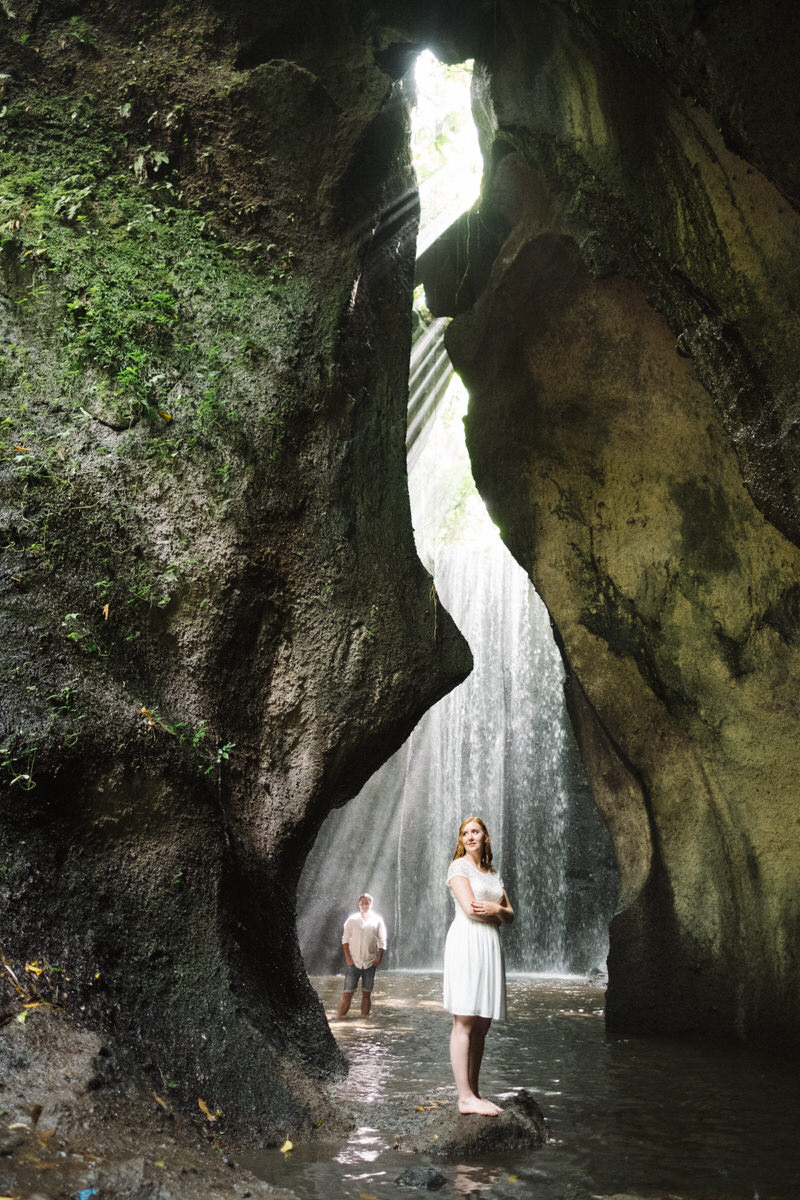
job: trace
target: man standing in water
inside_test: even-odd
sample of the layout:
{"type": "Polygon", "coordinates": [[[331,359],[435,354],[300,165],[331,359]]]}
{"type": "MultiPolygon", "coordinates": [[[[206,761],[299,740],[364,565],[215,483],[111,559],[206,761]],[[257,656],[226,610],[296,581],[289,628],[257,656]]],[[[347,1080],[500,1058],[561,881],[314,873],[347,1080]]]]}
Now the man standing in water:
{"type": "Polygon", "coordinates": [[[362,986],[361,1007],[361,1017],[368,1017],[371,1009],[371,995],[374,985],[375,972],[382,960],[387,943],[386,926],[381,916],[372,911],[373,897],[368,893],[363,893],[358,900],[359,911],[350,915],[345,922],[342,938],[342,942],[346,963],[344,989],[337,1015],[341,1019],[347,1014],[360,977],[362,986]]]}

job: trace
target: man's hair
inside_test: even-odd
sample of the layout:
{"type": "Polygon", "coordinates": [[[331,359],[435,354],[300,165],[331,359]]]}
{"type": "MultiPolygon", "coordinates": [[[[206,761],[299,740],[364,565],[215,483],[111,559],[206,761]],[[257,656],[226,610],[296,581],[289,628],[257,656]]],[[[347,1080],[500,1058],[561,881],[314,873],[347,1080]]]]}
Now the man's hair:
{"type": "Polygon", "coordinates": [[[359,896],[358,901],[360,903],[362,899],[366,899],[373,903],[373,897],[370,893],[364,892],[359,896]]]}

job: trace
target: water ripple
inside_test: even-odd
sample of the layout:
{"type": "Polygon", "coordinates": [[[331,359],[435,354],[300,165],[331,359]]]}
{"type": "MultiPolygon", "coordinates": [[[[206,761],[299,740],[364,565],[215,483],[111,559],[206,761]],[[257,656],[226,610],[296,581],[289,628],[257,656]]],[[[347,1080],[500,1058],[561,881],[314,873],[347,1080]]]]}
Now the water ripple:
{"type": "MultiPolygon", "coordinates": [[[[511,1020],[490,1030],[483,1074],[486,1095],[527,1087],[538,1098],[546,1118],[550,1139],[539,1151],[456,1165],[436,1165],[449,1180],[448,1195],[490,1193],[493,1200],[640,1200],[796,1200],[800,1175],[800,1108],[795,1065],[781,1057],[730,1046],[709,1046],[668,1039],[606,1038],[602,1018],[602,992],[580,981],[521,977],[509,979],[511,1020]]],[[[344,1146],[297,1145],[291,1157],[268,1151],[253,1166],[271,1183],[291,1188],[301,1200],[355,1200],[364,1195],[393,1200],[409,1194],[393,1182],[413,1162],[402,1151],[402,1133],[418,1109],[455,1100],[448,1059],[449,1018],[440,1008],[441,978],[434,974],[383,972],[371,1019],[332,1023],[337,1040],[351,1063],[350,1075],[337,1089],[338,1100],[352,1111],[355,1128],[344,1146]]],[[[313,980],[329,1013],[335,1013],[342,979],[332,976],[313,980]]]]}

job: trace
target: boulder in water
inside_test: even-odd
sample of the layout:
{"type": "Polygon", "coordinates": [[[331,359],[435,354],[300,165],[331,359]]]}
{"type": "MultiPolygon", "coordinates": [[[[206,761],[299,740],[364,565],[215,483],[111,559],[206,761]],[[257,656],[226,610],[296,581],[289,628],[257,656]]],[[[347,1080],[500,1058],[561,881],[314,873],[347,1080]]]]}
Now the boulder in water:
{"type": "Polygon", "coordinates": [[[394,1182],[399,1186],[405,1187],[424,1188],[435,1191],[440,1188],[448,1181],[443,1175],[432,1167],[414,1166],[402,1173],[394,1182]]]}
{"type": "Polygon", "coordinates": [[[502,1113],[496,1117],[460,1114],[455,1107],[434,1111],[430,1120],[407,1145],[410,1150],[443,1159],[460,1160],[478,1155],[517,1149],[537,1149],[546,1139],[543,1113],[532,1095],[523,1088],[505,1103],[502,1113]]]}

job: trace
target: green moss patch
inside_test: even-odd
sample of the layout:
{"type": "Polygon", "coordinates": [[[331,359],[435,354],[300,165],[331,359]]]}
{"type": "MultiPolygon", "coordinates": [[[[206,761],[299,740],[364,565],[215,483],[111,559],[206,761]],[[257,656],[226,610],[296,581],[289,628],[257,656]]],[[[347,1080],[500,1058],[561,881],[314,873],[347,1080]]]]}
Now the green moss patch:
{"type": "Polygon", "coordinates": [[[4,642],[0,678],[15,696],[13,726],[0,731],[0,777],[17,791],[30,789],[50,758],[82,753],[86,731],[115,748],[134,741],[195,761],[201,770],[217,766],[224,741],[192,714],[162,701],[163,681],[178,669],[170,623],[179,607],[184,623],[206,620],[217,566],[197,545],[198,533],[219,523],[246,527],[248,482],[255,472],[281,474],[291,438],[286,377],[304,369],[306,283],[294,270],[291,246],[225,241],[210,212],[184,202],[180,179],[161,152],[123,132],[88,96],[78,101],[29,93],[15,97],[0,118],[0,476],[7,502],[0,519],[0,638],[4,642]],[[110,703],[118,677],[127,689],[110,703]]]}
{"type": "Polygon", "coordinates": [[[224,243],[210,231],[213,214],[182,206],[177,176],[169,177],[164,155],[149,146],[131,147],[124,133],[103,127],[89,100],[74,107],[44,100],[17,102],[0,121],[3,169],[0,181],[0,240],[9,295],[7,309],[28,337],[6,339],[0,353],[0,383],[7,409],[10,390],[26,389],[33,337],[46,358],[48,391],[62,393],[110,427],[123,430],[144,417],[158,427],[178,421],[190,443],[201,434],[236,424],[241,391],[255,363],[292,358],[294,334],[304,303],[305,285],[292,275],[292,247],[224,243]]]}

